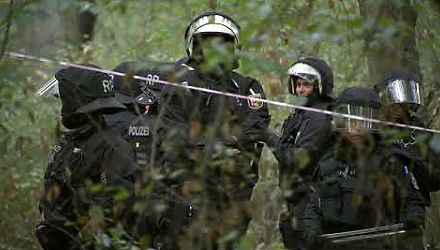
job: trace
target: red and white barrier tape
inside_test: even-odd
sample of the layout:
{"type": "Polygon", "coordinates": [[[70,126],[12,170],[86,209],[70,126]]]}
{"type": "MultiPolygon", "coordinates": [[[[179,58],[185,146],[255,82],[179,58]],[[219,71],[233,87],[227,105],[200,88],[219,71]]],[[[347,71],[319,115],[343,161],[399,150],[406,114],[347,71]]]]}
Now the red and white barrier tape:
{"type": "MultiPolygon", "coordinates": [[[[215,90],[172,82],[144,77],[136,75],[132,77],[136,79],[177,87],[219,95],[248,100],[257,101],[278,106],[298,109],[303,110],[348,118],[375,123],[404,128],[427,132],[440,134],[440,131],[432,129],[416,126],[368,118],[359,116],[349,115],[341,113],[298,105],[265,99],[240,95],[232,93],[219,91],[215,90]]],[[[57,64],[69,67],[73,67],[120,76],[125,76],[125,73],[116,72],[111,70],[101,69],[83,65],[41,57],[15,52],[5,52],[6,55],[12,58],[26,60],[35,61],[44,63],[57,64]]]]}

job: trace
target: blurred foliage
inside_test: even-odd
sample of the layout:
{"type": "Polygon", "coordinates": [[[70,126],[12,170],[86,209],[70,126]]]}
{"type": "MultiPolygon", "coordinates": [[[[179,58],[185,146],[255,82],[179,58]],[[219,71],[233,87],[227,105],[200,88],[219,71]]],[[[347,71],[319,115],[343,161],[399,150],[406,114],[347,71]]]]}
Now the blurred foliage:
{"type": "MultiPolygon", "coordinates": [[[[26,70],[33,65],[26,63],[4,59],[0,66],[2,76],[0,87],[0,118],[0,151],[3,156],[0,165],[0,184],[0,195],[1,205],[0,210],[1,244],[28,249],[36,243],[33,234],[37,213],[37,206],[45,163],[48,159],[48,153],[54,143],[56,119],[58,110],[56,101],[47,100],[42,106],[40,100],[36,98],[34,77],[26,77],[26,75],[38,75],[42,72],[26,70]]],[[[45,75],[41,80],[49,76],[45,75]]]]}
{"type": "MultiPolygon", "coordinates": [[[[17,0],[14,8],[13,21],[8,49],[27,51],[20,27],[29,26],[46,36],[44,27],[35,27],[35,18],[41,20],[40,25],[59,25],[63,32],[55,39],[46,41],[49,50],[38,50],[38,55],[75,62],[88,61],[109,69],[126,60],[145,59],[164,61],[174,61],[186,55],[184,47],[184,30],[194,15],[207,10],[212,6],[235,17],[242,29],[240,40],[242,47],[240,72],[254,76],[262,82],[268,98],[290,103],[298,101],[287,94],[287,87],[281,79],[289,65],[302,56],[316,55],[328,61],[335,73],[335,93],[351,85],[373,86],[374,82],[369,78],[362,34],[373,23],[364,23],[360,16],[357,1],[316,0],[299,0],[295,1],[275,0],[270,1],[258,0],[213,1],[205,0],[105,0],[99,1],[65,0],[17,0]],[[74,8],[89,9],[98,15],[94,39],[87,50],[83,50],[65,33],[74,33],[74,30],[67,30],[63,16],[74,8]]],[[[0,163],[0,249],[38,249],[33,233],[38,216],[37,204],[46,162],[56,137],[58,112],[60,107],[58,100],[48,98],[43,100],[34,94],[39,85],[49,79],[61,65],[16,60],[6,56],[0,60],[0,153],[3,157],[0,163]]],[[[263,155],[260,181],[255,188],[253,200],[257,209],[246,240],[239,245],[244,249],[283,249],[277,229],[279,213],[281,209],[277,165],[270,151],[265,149],[263,155]]],[[[440,81],[438,70],[440,63],[440,13],[433,7],[434,1],[415,1],[415,8],[419,15],[416,28],[418,50],[423,79],[426,113],[428,121],[433,128],[440,128],[439,110],[440,96],[438,88],[440,81]]],[[[433,200],[428,226],[431,241],[440,246],[440,231],[437,225],[440,221],[440,198],[438,194],[433,200]]],[[[377,39],[386,39],[397,32],[399,25],[384,17],[379,21],[381,33],[377,39]]],[[[287,108],[271,105],[272,127],[283,121],[290,112],[287,108]]],[[[9,1],[0,1],[0,39],[3,40],[4,22],[9,1]]]]}

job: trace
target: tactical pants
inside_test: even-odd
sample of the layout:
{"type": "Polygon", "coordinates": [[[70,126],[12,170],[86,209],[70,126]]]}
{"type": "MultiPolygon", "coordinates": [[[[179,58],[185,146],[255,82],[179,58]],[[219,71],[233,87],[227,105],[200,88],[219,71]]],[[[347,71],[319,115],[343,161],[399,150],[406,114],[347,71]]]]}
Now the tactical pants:
{"type": "Polygon", "coordinates": [[[307,204],[309,200],[309,194],[303,194],[298,197],[293,201],[287,201],[287,208],[288,210],[280,215],[280,219],[279,226],[284,246],[287,249],[302,249],[305,244],[302,237],[302,230],[303,226],[301,223],[301,218],[305,210],[307,204]]]}
{"type": "Polygon", "coordinates": [[[141,247],[145,247],[163,250],[180,250],[179,243],[184,235],[185,230],[189,225],[191,218],[193,214],[192,207],[189,202],[183,199],[173,187],[162,185],[156,185],[156,186],[151,192],[146,194],[142,199],[138,200],[137,206],[141,207],[141,212],[139,212],[134,233],[141,247]]]}

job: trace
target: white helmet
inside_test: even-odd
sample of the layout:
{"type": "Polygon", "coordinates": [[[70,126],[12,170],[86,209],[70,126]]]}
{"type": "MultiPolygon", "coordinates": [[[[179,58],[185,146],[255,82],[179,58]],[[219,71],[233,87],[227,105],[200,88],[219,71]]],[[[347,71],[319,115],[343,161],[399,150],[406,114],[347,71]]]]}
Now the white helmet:
{"type": "Polygon", "coordinates": [[[311,84],[315,84],[317,85],[319,89],[319,93],[322,93],[321,74],[313,67],[308,64],[304,63],[296,63],[290,67],[287,72],[290,77],[289,88],[290,91],[291,89],[291,93],[295,93],[296,89],[296,78],[301,78],[308,81],[311,84]]]}
{"type": "Polygon", "coordinates": [[[193,53],[194,37],[197,34],[204,34],[208,33],[217,34],[223,34],[232,37],[236,46],[238,47],[239,41],[239,32],[240,28],[238,24],[230,17],[224,14],[217,12],[207,12],[200,15],[193,20],[189,25],[186,30],[185,35],[185,46],[188,56],[192,56],[193,53]]]}

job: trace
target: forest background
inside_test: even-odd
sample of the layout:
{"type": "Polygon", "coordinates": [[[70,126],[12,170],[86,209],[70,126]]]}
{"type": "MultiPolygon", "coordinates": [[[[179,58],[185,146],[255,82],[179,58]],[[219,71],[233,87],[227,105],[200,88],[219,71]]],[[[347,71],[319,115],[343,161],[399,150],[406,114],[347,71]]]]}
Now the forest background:
{"type": "MultiPolygon", "coordinates": [[[[268,99],[289,102],[294,102],[282,80],[289,65],[302,56],[314,55],[325,59],[335,71],[335,94],[348,86],[359,85],[370,87],[376,83],[380,74],[394,66],[401,66],[414,70],[423,86],[424,105],[423,110],[427,124],[433,129],[440,129],[439,110],[440,104],[440,38],[440,1],[434,0],[297,0],[293,1],[277,0],[86,0],[0,0],[0,205],[0,249],[39,249],[33,233],[38,216],[38,200],[42,185],[42,179],[47,160],[59,133],[59,118],[60,102],[54,98],[41,98],[35,94],[40,85],[51,78],[62,65],[15,59],[9,56],[8,50],[74,63],[94,63],[106,69],[112,69],[120,62],[130,60],[174,61],[186,55],[184,48],[184,30],[192,18],[202,12],[210,10],[222,11],[233,16],[242,28],[240,36],[242,46],[241,65],[238,71],[255,77],[262,83],[268,99]],[[89,33],[89,37],[82,36],[80,31],[89,33]]],[[[242,245],[250,249],[283,249],[278,230],[278,217],[283,208],[278,187],[277,163],[270,151],[265,149],[261,160],[260,179],[253,192],[253,201],[257,208],[246,238],[247,244],[242,245]]],[[[432,246],[440,247],[440,194],[432,194],[433,201],[427,220],[427,232],[429,241],[432,246]]],[[[287,108],[270,105],[271,128],[283,121],[290,112],[287,108]]]]}

